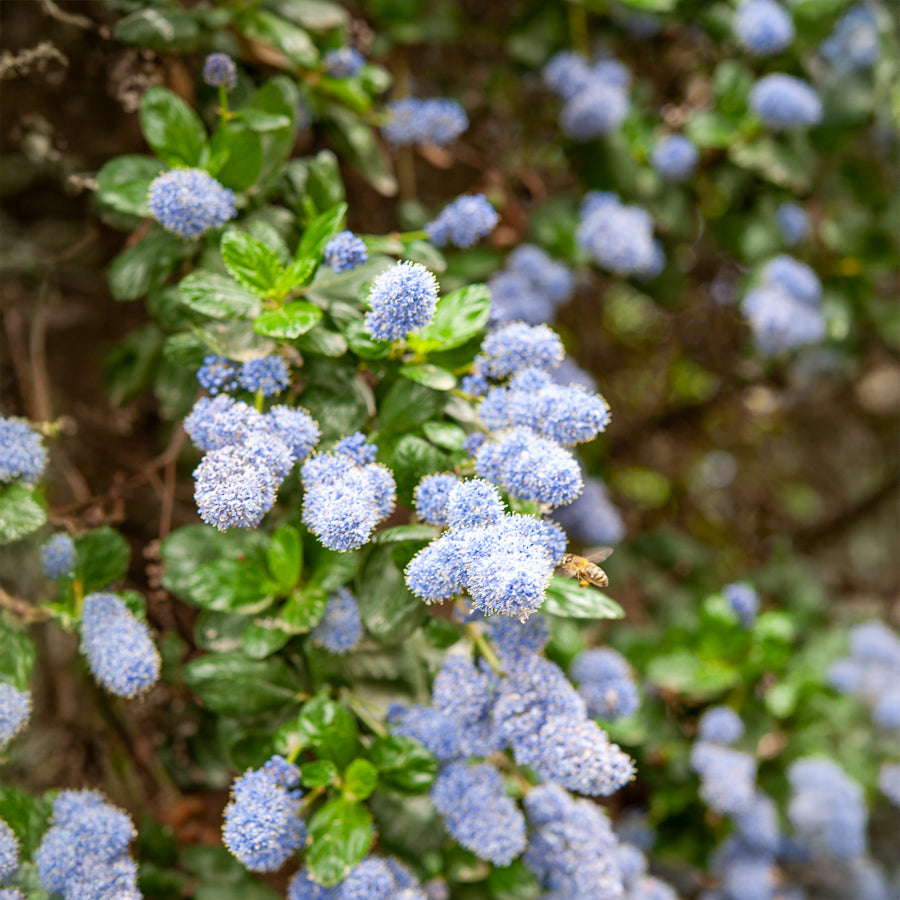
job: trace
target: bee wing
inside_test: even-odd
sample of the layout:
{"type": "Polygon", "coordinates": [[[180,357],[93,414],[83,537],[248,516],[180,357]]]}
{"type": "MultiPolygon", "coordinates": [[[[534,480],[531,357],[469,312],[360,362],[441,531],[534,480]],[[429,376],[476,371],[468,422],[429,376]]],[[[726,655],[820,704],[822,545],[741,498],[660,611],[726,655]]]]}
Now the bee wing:
{"type": "Polygon", "coordinates": [[[609,547],[597,547],[585,552],[584,558],[592,563],[599,564],[606,560],[613,552],[613,548],[609,547]]]}

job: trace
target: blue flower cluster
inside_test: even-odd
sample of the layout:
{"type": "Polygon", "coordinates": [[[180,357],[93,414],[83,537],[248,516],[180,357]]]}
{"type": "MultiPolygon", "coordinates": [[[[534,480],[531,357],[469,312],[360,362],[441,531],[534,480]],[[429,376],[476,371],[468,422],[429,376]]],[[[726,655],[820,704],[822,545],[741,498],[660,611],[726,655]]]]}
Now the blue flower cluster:
{"type": "Polygon", "coordinates": [[[234,781],[230,803],[225,808],[222,833],[225,846],[247,869],[257,872],[268,872],[278,870],[296,849],[305,842],[307,828],[298,813],[303,794],[297,786],[301,770],[278,755],[271,757],[260,770],[250,769],[234,781]]]}
{"type": "Polygon", "coordinates": [[[329,240],[324,247],[323,260],[334,272],[339,273],[352,270],[366,263],[368,259],[368,250],[363,240],[350,231],[345,230],[329,240]]]}
{"type": "Polygon", "coordinates": [[[775,0],[743,0],[735,13],[734,22],[734,30],[740,42],[749,52],[759,56],[767,56],[781,52],[793,42],[795,31],[793,21],[789,13],[775,0]]]}
{"type": "Polygon", "coordinates": [[[391,340],[403,338],[412,331],[419,330],[426,326],[433,318],[438,300],[438,285],[432,273],[423,265],[411,262],[402,262],[392,266],[379,275],[372,284],[368,299],[370,309],[365,318],[366,330],[377,340],[391,340]]]}
{"type": "Polygon", "coordinates": [[[760,603],[759,596],[753,587],[746,583],[740,582],[726,585],[721,592],[731,608],[738,617],[743,627],[747,629],[751,628],[759,611],[760,603]]]}
{"type": "Polygon", "coordinates": [[[571,504],[554,510],[552,515],[569,534],[574,536],[588,546],[617,544],[625,535],[625,526],[620,511],[610,500],[607,488],[601,479],[587,476],[584,480],[584,490],[571,504]]]}
{"type": "Polygon", "coordinates": [[[587,706],[588,713],[593,717],[611,720],[632,715],[637,710],[640,700],[627,661],[621,654],[609,648],[596,648],[580,652],[572,661],[569,672],[587,706]]]}
{"type": "Polygon", "coordinates": [[[634,844],[622,842],[620,837],[620,841],[615,848],[614,853],[625,891],[624,900],[678,900],[678,896],[672,887],[659,879],[647,874],[647,860],[643,852],[634,844]]]}
{"type": "Polygon", "coordinates": [[[698,738],[702,741],[725,746],[736,743],[744,734],[744,725],[738,714],[728,707],[722,706],[715,706],[706,710],[698,722],[698,738]]]}
{"type": "Polygon", "coordinates": [[[66,533],[56,533],[41,547],[43,571],[47,578],[54,579],[74,574],[75,565],[75,545],[73,539],[66,533]]]}
{"type": "Polygon", "coordinates": [[[505,269],[492,276],[488,283],[491,294],[491,314],[493,322],[520,320],[534,325],[554,321],[558,307],[568,302],[574,293],[574,278],[568,267],[551,259],[539,246],[523,243],[507,256],[505,269]]]}
{"type": "Polygon", "coordinates": [[[36,852],[35,859],[41,886],[50,892],[61,895],[64,900],[141,900],[137,886],[137,866],[128,854],[128,846],[137,834],[127,813],[107,803],[100,793],[88,790],[61,792],[54,801],[51,827],[46,831],[36,852]]]}
{"type": "Polygon", "coordinates": [[[223,186],[205,171],[197,168],[179,168],[159,175],[151,183],[149,190],[149,205],[152,215],[165,229],[186,239],[198,238],[210,229],[222,226],[237,215],[233,192],[223,186]]]}
{"type": "Polygon", "coordinates": [[[649,280],[659,274],[665,266],[665,257],[660,244],[653,238],[653,219],[647,211],[639,207],[623,205],[617,195],[607,192],[590,192],[585,196],[580,209],[581,220],[576,232],[576,241],[598,265],[620,275],[632,275],[649,280]]]}
{"type": "Polygon", "coordinates": [[[834,662],[828,670],[828,683],[841,693],[860,697],[871,707],[873,720],[879,727],[890,730],[900,730],[900,638],[889,628],[877,620],[853,627],[849,632],[850,655],[834,662]]]}
{"type": "Polygon", "coordinates": [[[116,696],[132,698],[146,691],[155,684],[159,677],[161,664],[160,656],[146,625],[134,616],[119,596],[109,593],[93,593],[85,597],[80,628],[82,647],[92,673],[98,682],[116,696]]]}
{"type": "Polygon", "coordinates": [[[204,397],[197,401],[184,423],[185,430],[195,445],[206,454],[195,472],[195,498],[202,521],[221,530],[236,527],[251,528],[257,526],[274,503],[277,489],[296,461],[306,459],[320,437],[318,426],[305,409],[280,405],[273,407],[264,415],[252,407],[225,394],[220,394],[212,399],[204,397]]]}
{"type": "Polygon", "coordinates": [[[750,805],[755,794],[756,763],[752,756],[719,743],[701,739],[693,746],[691,754],[691,766],[701,779],[700,796],[711,810],[731,816],[738,815],[750,805]]]}
{"type": "Polygon", "coordinates": [[[785,350],[821,342],[825,335],[825,322],[821,306],[822,284],[811,268],[787,255],[782,255],[769,261],[762,271],[760,284],[745,295],[741,305],[751,327],[757,347],[766,355],[774,355],[785,350]]]}
{"type": "Polygon", "coordinates": [[[0,818],[0,885],[6,884],[12,877],[18,867],[20,847],[19,842],[14,832],[4,820],[0,818]]]}
{"type": "Polygon", "coordinates": [[[31,696],[29,692],[19,690],[9,683],[0,681],[0,750],[4,749],[16,734],[23,729],[29,718],[31,710],[31,696]]]}
{"type": "Polygon", "coordinates": [[[481,355],[475,359],[474,370],[495,379],[500,379],[513,375],[526,368],[551,369],[558,367],[563,361],[565,354],[562,342],[557,334],[545,325],[530,325],[515,321],[488,334],[482,344],[481,355]]]}
{"type": "Polygon", "coordinates": [[[879,787],[883,794],[896,806],[900,807],[900,764],[883,763],[879,771],[879,787]]]}
{"type": "Polygon", "coordinates": [[[237,70],[236,65],[232,58],[223,53],[212,53],[207,56],[204,62],[202,73],[203,81],[211,87],[222,87],[229,92],[237,86],[237,70]]]}
{"type": "Polygon", "coordinates": [[[358,73],[365,63],[365,57],[355,48],[347,46],[327,51],[322,60],[324,73],[332,78],[345,79],[351,77],[358,73]]]}
{"type": "Polygon", "coordinates": [[[565,51],[553,57],[543,69],[542,75],[545,85],[565,101],[559,120],[563,132],[575,140],[584,141],[607,135],[619,128],[631,107],[627,92],[631,75],[622,64],[608,58],[592,63],[576,53],[565,51]]]}
{"type": "Polygon", "coordinates": [[[221,392],[229,392],[237,390],[239,385],[238,376],[239,368],[237,364],[227,358],[214,354],[210,354],[203,358],[203,362],[197,373],[197,381],[212,397],[221,392]]]}
{"type": "Polygon", "coordinates": [[[386,109],[386,120],[380,129],[388,142],[396,146],[421,145],[445,146],[453,141],[468,128],[469,122],[463,107],[456,101],[448,99],[423,99],[408,97],[388,102],[386,109]]]}
{"type": "Polygon", "coordinates": [[[41,477],[47,462],[47,454],[39,434],[30,427],[24,420],[2,416],[0,420],[0,482],[8,482],[21,477],[26,482],[35,482],[41,477]]]}
{"type": "Polygon", "coordinates": [[[773,73],[760,78],[753,87],[750,94],[750,108],[763,123],[774,129],[786,129],[807,127],[818,124],[821,120],[823,112],[822,103],[814,88],[807,81],[781,73],[773,73]]]}
{"type": "Polygon", "coordinates": [[[682,135],[668,135],[656,144],[651,154],[651,163],[656,170],[666,181],[674,183],[683,181],[690,177],[696,169],[699,162],[699,152],[695,144],[688,138],[682,135]]]}
{"type": "Polygon", "coordinates": [[[265,357],[249,359],[242,364],[238,378],[241,387],[248,391],[261,393],[265,398],[280,393],[290,385],[290,373],[287,363],[281,356],[274,354],[265,357]]]}
{"type": "Polygon", "coordinates": [[[781,203],[776,212],[776,222],[783,241],[789,246],[799,243],[811,233],[811,225],[804,209],[795,203],[781,203]]]}
{"type": "Polygon", "coordinates": [[[363,637],[363,628],[360,617],[358,603],[354,595],[346,588],[339,588],[336,592],[328,597],[323,617],[311,633],[313,643],[335,654],[345,654],[354,649],[363,637]]]}
{"type": "Polygon", "coordinates": [[[438,247],[444,247],[449,244],[464,249],[473,246],[495,228],[500,217],[483,193],[472,195],[462,195],[443,208],[437,218],[423,226],[430,240],[438,247]]]}
{"type": "Polygon", "coordinates": [[[342,551],[361,547],[368,541],[375,526],[393,510],[396,498],[396,486],[391,472],[382,465],[371,462],[358,462],[358,455],[361,450],[354,435],[347,445],[348,450],[343,450],[340,443],[329,453],[321,453],[307,460],[301,471],[304,488],[302,521],[327,549],[342,551]]]}
{"type": "Polygon", "coordinates": [[[287,900],[426,900],[426,895],[421,889],[415,877],[408,868],[394,858],[368,857],[358,864],[339,885],[332,887],[323,887],[313,882],[306,869],[301,869],[293,878],[288,887],[287,900]]]}
{"type": "Polygon", "coordinates": [[[880,35],[878,22],[873,12],[867,5],[859,4],[846,12],[837,23],[831,35],[821,45],[820,52],[836,72],[843,73],[853,70],[862,70],[871,68],[878,59],[880,51],[880,35]]]}

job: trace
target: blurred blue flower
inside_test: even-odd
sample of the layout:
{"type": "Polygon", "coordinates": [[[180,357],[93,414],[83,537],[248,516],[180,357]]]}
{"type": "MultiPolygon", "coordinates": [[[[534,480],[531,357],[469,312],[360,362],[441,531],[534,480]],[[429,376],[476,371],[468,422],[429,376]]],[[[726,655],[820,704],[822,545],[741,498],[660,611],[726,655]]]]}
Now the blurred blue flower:
{"type": "Polygon", "coordinates": [[[43,569],[47,578],[54,579],[73,574],[75,565],[75,545],[73,539],[66,533],[56,533],[41,548],[43,569]]]}
{"type": "Polygon", "coordinates": [[[820,52],[836,72],[842,73],[855,69],[859,70],[871,68],[878,59],[880,52],[880,34],[877,20],[872,10],[864,4],[860,4],[848,10],[836,24],[833,32],[820,47],[820,52]]]}
{"type": "Polygon", "coordinates": [[[39,434],[30,427],[24,420],[2,416],[0,420],[0,482],[8,482],[20,477],[27,482],[37,481],[41,477],[47,462],[47,454],[39,434]]]}
{"type": "Polygon", "coordinates": [[[560,114],[560,127],[566,135],[576,140],[584,141],[608,135],[619,128],[627,115],[630,107],[630,102],[626,92],[619,86],[593,74],[593,77],[566,101],[560,114]]]}
{"type": "Polygon", "coordinates": [[[791,246],[800,242],[810,234],[811,226],[805,211],[799,205],[792,203],[783,203],[776,209],[776,221],[783,240],[787,245],[791,246]]]}
{"type": "Polygon", "coordinates": [[[616,544],[625,536],[625,526],[620,511],[611,501],[605,484],[599,478],[589,477],[584,479],[584,491],[569,505],[555,509],[552,515],[565,529],[583,543],[590,546],[616,544]]]}
{"type": "Polygon", "coordinates": [[[788,12],[774,0],[743,0],[735,13],[734,22],[735,33],[742,45],[751,53],[761,56],[773,55],[782,51],[792,43],[795,35],[793,20],[788,12]]]}
{"type": "Polygon", "coordinates": [[[458,102],[448,99],[421,99],[409,97],[388,102],[386,109],[386,120],[380,129],[388,142],[396,146],[419,144],[432,144],[438,146],[443,146],[453,141],[468,128],[468,119],[464,110],[458,102]]]}
{"type": "Polygon", "coordinates": [[[649,213],[640,207],[623,205],[615,198],[596,196],[596,200],[582,204],[582,219],[576,231],[576,241],[592,258],[598,265],[620,275],[655,274],[659,270],[660,250],[653,239],[653,220],[649,213]]]}
{"type": "Polygon", "coordinates": [[[365,63],[365,58],[359,51],[352,47],[345,46],[340,48],[327,51],[324,55],[322,60],[324,73],[332,78],[345,79],[351,77],[359,71],[365,63]]]}
{"type": "Polygon", "coordinates": [[[485,365],[486,373],[492,377],[499,379],[516,373],[525,368],[551,369],[559,366],[565,356],[565,352],[559,336],[545,325],[530,325],[522,323],[511,323],[498,329],[487,336],[482,345],[482,352],[486,358],[485,365]]]}
{"type": "Polygon", "coordinates": [[[698,724],[698,736],[699,740],[721,745],[730,745],[738,741],[744,733],[744,725],[738,714],[728,707],[724,706],[715,706],[707,709],[700,718],[698,724]]]}
{"type": "Polygon", "coordinates": [[[0,884],[6,883],[13,875],[18,867],[19,860],[20,844],[14,832],[4,820],[0,818],[0,884]]]}
{"type": "Polygon", "coordinates": [[[737,615],[743,627],[747,629],[751,628],[759,611],[760,601],[759,596],[753,587],[748,584],[741,582],[727,585],[722,589],[723,595],[731,608],[737,615]]]}
{"type": "Polygon", "coordinates": [[[609,648],[597,648],[583,651],[576,655],[572,661],[569,671],[570,676],[584,698],[589,716],[611,720],[632,715],[636,710],[640,701],[627,661],[619,653],[609,648]]]}
{"type": "Polygon", "coordinates": [[[187,239],[198,238],[210,229],[222,226],[237,215],[233,191],[224,187],[204,170],[196,168],[179,168],[159,175],[152,182],[149,189],[149,207],[154,218],[167,230],[187,239]]]}
{"type": "Polygon", "coordinates": [[[765,124],[774,129],[784,129],[808,127],[819,123],[822,118],[822,103],[816,91],[804,80],[780,72],[761,77],[753,87],[750,94],[750,108],[765,124]]]}
{"type": "Polygon", "coordinates": [[[689,139],[681,135],[670,135],[665,137],[656,144],[651,155],[651,161],[653,166],[666,181],[673,182],[680,182],[690,177],[696,169],[699,162],[699,152],[695,144],[689,139]]]}
{"type": "Polygon", "coordinates": [[[449,244],[463,249],[471,247],[493,230],[499,221],[499,217],[495,209],[487,200],[483,193],[472,195],[462,195],[443,208],[437,218],[423,226],[430,240],[438,247],[443,247],[449,244]]]}
{"type": "Polygon", "coordinates": [[[237,86],[237,69],[234,60],[225,53],[212,53],[207,56],[204,62],[202,73],[203,81],[213,87],[223,87],[229,92],[237,86]]]}
{"type": "Polygon", "coordinates": [[[239,375],[240,386],[247,390],[253,392],[261,392],[264,397],[272,396],[281,392],[290,385],[290,372],[286,362],[280,355],[274,354],[265,357],[250,359],[242,364],[239,375]]]}
{"type": "Polygon", "coordinates": [[[822,299],[822,284],[815,272],[812,268],[788,255],[784,254],[776,257],[767,262],[761,273],[761,281],[765,284],[775,285],[783,288],[796,299],[812,307],[818,307],[822,299]]]}
{"type": "Polygon", "coordinates": [[[334,272],[339,273],[352,270],[366,263],[368,259],[368,250],[363,240],[355,235],[352,231],[342,231],[327,242],[324,249],[323,260],[334,272]]]}
{"type": "Polygon", "coordinates": [[[312,629],[311,636],[313,643],[335,654],[346,654],[358,645],[363,635],[363,630],[356,598],[347,588],[338,588],[336,592],[328,597],[322,620],[312,629]]]}

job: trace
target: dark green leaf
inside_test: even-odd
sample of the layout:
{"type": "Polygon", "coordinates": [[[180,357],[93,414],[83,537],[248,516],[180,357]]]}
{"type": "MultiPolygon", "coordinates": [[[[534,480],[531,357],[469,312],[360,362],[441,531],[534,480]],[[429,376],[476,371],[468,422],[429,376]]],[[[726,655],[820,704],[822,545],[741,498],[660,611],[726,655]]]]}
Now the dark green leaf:
{"type": "Polygon", "coordinates": [[[277,620],[266,619],[252,622],[244,630],[241,637],[241,646],[245,654],[252,659],[265,659],[284,647],[293,638],[293,633],[284,628],[280,627],[277,620]]]}
{"type": "Polygon", "coordinates": [[[321,150],[309,164],[307,190],[317,210],[324,211],[332,208],[346,198],[337,157],[331,150],[321,150]]]}
{"type": "Polygon", "coordinates": [[[554,575],[547,589],[545,602],[541,608],[544,612],[564,617],[594,619],[616,619],[624,617],[624,612],[619,604],[592,586],[581,587],[575,580],[554,575]]]}
{"type": "Polygon", "coordinates": [[[465,343],[484,328],[489,318],[491,301],[489,289],[482,283],[462,288],[444,296],[439,300],[433,320],[424,330],[409,337],[409,344],[426,352],[431,349],[447,350],[465,343]]]}
{"type": "Polygon", "coordinates": [[[324,248],[328,241],[340,232],[343,228],[348,206],[345,202],[341,202],[317,216],[308,226],[303,234],[295,255],[296,260],[312,258],[317,261],[321,259],[324,248]]]}
{"type": "Polygon", "coordinates": [[[296,137],[297,110],[300,96],[294,81],[284,76],[277,76],[268,80],[254,95],[251,100],[242,110],[252,109],[285,117],[289,123],[287,127],[265,132],[256,132],[262,151],[262,166],[258,179],[263,180],[279,172],[290,153],[296,137]]]}
{"type": "Polygon", "coordinates": [[[305,856],[305,861],[311,877],[317,882],[328,887],[339,884],[346,876],[367,854],[372,844],[374,832],[371,816],[364,805],[341,798],[328,801],[315,813],[309,824],[309,832],[312,843],[305,856]]]}
{"type": "Polygon", "coordinates": [[[392,341],[379,341],[372,338],[367,329],[363,319],[356,319],[350,321],[346,327],[345,334],[351,350],[358,356],[364,359],[378,359],[387,357],[390,353],[392,348],[392,341]]]}
{"type": "Polygon", "coordinates": [[[120,405],[145,391],[150,387],[157,370],[157,365],[163,341],[163,332],[153,324],[129,333],[111,352],[104,361],[103,374],[113,404],[120,405]]]}
{"type": "Polygon", "coordinates": [[[701,110],[694,113],[686,126],[686,135],[701,149],[709,147],[720,148],[727,147],[737,136],[739,129],[735,123],[714,111],[701,110]]]}
{"type": "Polygon", "coordinates": [[[289,525],[283,525],[278,528],[272,536],[267,552],[267,561],[269,570],[279,587],[286,593],[296,585],[300,577],[302,564],[302,547],[299,535],[296,529],[289,525]]]}
{"type": "Polygon", "coordinates": [[[317,756],[331,760],[342,769],[357,755],[359,747],[359,735],[356,721],[352,713],[344,706],[331,700],[324,694],[320,694],[304,704],[302,711],[294,723],[289,726],[293,738],[304,747],[313,749],[317,756]]]}
{"type": "Polygon", "coordinates": [[[124,578],[127,572],[131,554],[130,548],[126,540],[115,530],[106,525],[78,537],[75,542],[76,552],[76,573],[81,582],[84,594],[102,590],[124,578]]]}
{"type": "Polygon", "coordinates": [[[346,799],[360,801],[369,797],[375,789],[378,779],[378,773],[376,767],[370,762],[364,759],[356,759],[347,767],[343,777],[343,794],[346,799]]]}
{"type": "Polygon", "coordinates": [[[260,612],[270,606],[278,587],[270,582],[266,571],[261,564],[254,559],[218,559],[212,562],[196,566],[180,583],[179,594],[185,601],[201,608],[246,615],[260,612]]]}
{"type": "Polygon", "coordinates": [[[108,270],[108,281],[111,293],[117,301],[137,299],[162,286],[173,271],[177,263],[191,252],[192,244],[155,225],[141,241],[127,248],[114,259],[108,270]]]}
{"type": "Polygon", "coordinates": [[[380,431],[403,433],[407,432],[414,426],[429,420],[442,408],[446,398],[441,393],[423,385],[405,379],[396,381],[385,396],[380,406],[378,419],[380,431]]]}
{"type": "Polygon", "coordinates": [[[411,501],[414,489],[423,476],[446,470],[451,467],[450,462],[445,453],[423,438],[413,434],[405,434],[398,440],[391,450],[389,460],[396,484],[398,496],[403,504],[411,501]]]}
{"type": "Polygon", "coordinates": [[[280,17],[264,10],[257,10],[242,18],[241,23],[242,29],[247,38],[271,45],[281,50],[290,61],[308,69],[313,68],[318,64],[319,54],[305,30],[280,17]]]}
{"type": "Polygon", "coordinates": [[[0,544],[6,544],[19,539],[41,527],[47,521],[44,506],[35,499],[33,489],[23,484],[14,483],[0,487],[0,544]]]}
{"type": "Polygon", "coordinates": [[[166,168],[160,161],[152,157],[136,155],[126,155],[111,159],[101,168],[97,176],[97,198],[103,204],[118,211],[142,217],[149,217],[148,195],[150,183],[166,168]]]}
{"type": "Polygon", "coordinates": [[[251,130],[233,122],[228,122],[220,127],[212,137],[212,151],[214,155],[224,154],[224,162],[215,174],[216,179],[226,187],[239,192],[247,191],[257,180],[260,174],[263,162],[263,149],[259,136],[251,130]]]}
{"type": "Polygon", "coordinates": [[[52,810],[52,803],[48,795],[33,797],[11,785],[0,785],[0,819],[8,824],[22,845],[22,855],[26,858],[33,856],[48,826],[52,810]]]}
{"type": "Polygon", "coordinates": [[[273,291],[283,270],[282,266],[275,251],[247,233],[231,229],[223,235],[220,246],[222,257],[227,269],[234,279],[248,290],[262,297],[273,291]]]}
{"type": "Polygon", "coordinates": [[[170,165],[199,166],[201,158],[201,152],[206,142],[206,131],[198,115],[182,100],[166,88],[154,86],[148,89],[143,97],[140,112],[141,127],[146,141],[160,158],[170,165]]]}
{"type": "Polygon", "coordinates": [[[310,577],[307,587],[316,587],[327,592],[331,592],[348,583],[355,576],[359,563],[360,555],[359,551],[351,551],[339,552],[326,549],[316,542],[314,551],[308,551],[314,560],[310,577]]]}
{"type": "Polygon", "coordinates": [[[327,595],[325,591],[318,587],[307,585],[301,590],[295,590],[287,600],[279,612],[278,620],[286,629],[295,634],[307,633],[321,621],[327,602],[327,595]]]}
{"type": "Polygon", "coordinates": [[[389,159],[385,153],[382,144],[377,140],[373,127],[352,111],[331,105],[328,112],[334,127],[331,132],[334,143],[342,157],[355,165],[375,190],[384,196],[391,197],[397,193],[397,181],[390,167],[389,159]]]}
{"type": "Polygon", "coordinates": [[[334,763],[329,760],[316,760],[302,765],[301,783],[306,787],[312,788],[319,787],[325,787],[333,783],[338,776],[339,772],[334,763]]]}
{"type": "Polygon", "coordinates": [[[4,619],[0,617],[0,644],[3,648],[3,652],[0,656],[0,681],[8,682],[21,691],[28,689],[35,660],[35,648],[31,639],[22,631],[15,629],[4,619]]]}
{"type": "Polygon", "coordinates": [[[281,16],[309,30],[320,32],[326,32],[348,24],[350,19],[349,13],[333,0],[273,0],[270,4],[281,16]]]}
{"type": "Polygon", "coordinates": [[[450,371],[431,364],[413,364],[402,366],[397,374],[410,380],[427,386],[440,391],[447,391],[455,387],[457,382],[455,377],[450,371]]]}
{"type": "Polygon", "coordinates": [[[379,772],[381,784],[401,792],[413,794],[423,793],[428,790],[437,774],[438,768],[437,760],[422,744],[411,738],[399,736],[386,736],[377,738],[372,745],[368,757],[379,772]]]}
{"type": "Polygon", "coordinates": [[[159,51],[182,52],[194,49],[200,35],[199,23],[192,12],[179,7],[163,8],[156,6],[151,9],[142,9],[132,13],[116,23],[113,33],[114,40],[121,43],[159,51]]]}
{"type": "Polygon", "coordinates": [[[292,122],[289,118],[281,114],[268,112],[248,106],[235,112],[235,119],[251,130],[258,132],[265,132],[288,128],[292,122]]]}
{"type": "Polygon", "coordinates": [[[361,618],[366,628],[373,636],[382,641],[395,643],[407,638],[426,616],[425,604],[411,593],[406,585],[402,570],[393,562],[392,551],[395,545],[376,546],[365,560],[357,582],[357,595],[359,602],[361,618]]]}
{"type": "Polygon", "coordinates": [[[293,301],[282,307],[261,313],[254,321],[253,328],[257,334],[290,340],[298,337],[313,328],[322,317],[323,313],[319,308],[305,301],[293,301]]]}
{"type": "Polygon", "coordinates": [[[188,307],[204,315],[218,319],[235,317],[242,318],[256,316],[260,308],[260,302],[257,296],[245,290],[230,278],[213,272],[197,271],[189,275],[181,281],[178,288],[181,301],[188,307]]]}
{"type": "Polygon", "coordinates": [[[328,330],[324,327],[318,327],[302,335],[296,340],[295,345],[301,352],[306,352],[332,358],[336,358],[346,354],[348,347],[347,341],[340,333],[328,330]]]}

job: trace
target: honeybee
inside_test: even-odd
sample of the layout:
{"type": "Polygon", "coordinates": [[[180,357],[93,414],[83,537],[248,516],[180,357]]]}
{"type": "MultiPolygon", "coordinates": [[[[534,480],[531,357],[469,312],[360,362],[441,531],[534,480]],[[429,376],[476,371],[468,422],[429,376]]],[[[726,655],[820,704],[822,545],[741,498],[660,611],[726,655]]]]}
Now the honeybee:
{"type": "Polygon", "coordinates": [[[602,562],[610,556],[613,551],[611,547],[601,547],[589,553],[584,557],[574,554],[565,554],[558,569],[559,573],[565,576],[578,579],[581,587],[591,584],[599,588],[608,587],[608,578],[606,574],[596,563],[602,562]]]}

